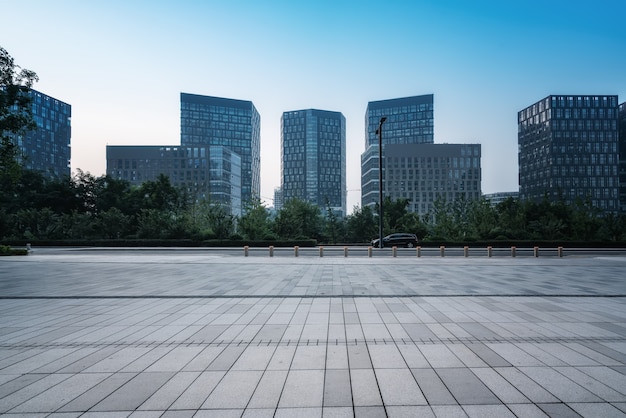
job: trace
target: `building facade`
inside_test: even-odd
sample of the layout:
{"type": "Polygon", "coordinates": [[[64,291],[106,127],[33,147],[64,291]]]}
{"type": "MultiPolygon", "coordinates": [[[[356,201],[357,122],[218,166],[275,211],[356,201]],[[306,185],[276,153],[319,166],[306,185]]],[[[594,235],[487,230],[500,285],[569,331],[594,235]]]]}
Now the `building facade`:
{"type": "Polygon", "coordinates": [[[519,192],[494,192],[496,193],[484,194],[483,198],[490,203],[494,207],[509,199],[519,200],[519,192]]]}
{"type": "Polygon", "coordinates": [[[181,93],[181,146],[222,146],[229,149],[241,157],[241,197],[244,202],[249,202],[253,198],[260,198],[260,116],[252,102],[232,99],[181,93]]]}
{"type": "Polygon", "coordinates": [[[284,112],[281,118],[281,186],[283,202],[295,198],[315,204],[323,211],[329,207],[336,213],[342,216],[346,215],[346,126],[345,117],[339,112],[311,109],[303,110],[284,112]]]}
{"type": "Polygon", "coordinates": [[[626,101],[619,106],[619,205],[621,213],[626,213],[626,101]]]}
{"type": "Polygon", "coordinates": [[[229,210],[232,215],[241,216],[242,212],[241,181],[241,158],[229,149],[221,146],[176,146],[107,146],[106,150],[107,158],[107,174],[113,178],[128,181],[133,185],[138,186],[147,181],[154,181],[162,174],[166,175],[173,186],[183,190],[197,201],[206,201],[223,205],[229,210]]]}
{"type": "Polygon", "coordinates": [[[383,179],[384,195],[390,197],[394,201],[398,199],[407,199],[409,203],[408,210],[422,216],[433,210],[436,200],[441,199],[451,202],[461,198],[469,200],[481,199],[481,144],[423,144],[388,144],[384,150],[384,163],[385,171],[383,179]]]}
{"type": "Polygon", "coordinates": [[[579,200],[590,201],[593,206],[607,213],[614,213],[619,211],[619,143],[618,120],[618,98],[614,95],[599,96],[595,95],[573,96],[551,95],[518,112],[519,178],[519,199],[539,201],[545,198],[555,201],[562,199],[569,204],[579,200]]]}
{"type": "Polygon", "coordinates": [[[36,124],[36,128],[13,138],[25,158],[23,162],[25,168],[40,172],[47,176],[58,178],[71,176],[71,105],[32,89],[28,93],[31,99],[32,116],[36,124]]]}
{"type": "MultiPolygon", "coordinates": [[[[433,94],[369,102],[365,114],[365,150],[361,157],[361,206],[373,206],[379,202],[379,153],[378,149],[379,139],[377,132],[381,119],[385,116],[386,120],[382,128],[383,133],[382,137],[383,155],[388,144],[432,144],[434,140],[434,115],[433,94]]],[[[385,196],[395,194],[394,190],[386,189],[382,192],[385,196]]],[[[383,178],[385,167],[383,161],[383,178]]]]}

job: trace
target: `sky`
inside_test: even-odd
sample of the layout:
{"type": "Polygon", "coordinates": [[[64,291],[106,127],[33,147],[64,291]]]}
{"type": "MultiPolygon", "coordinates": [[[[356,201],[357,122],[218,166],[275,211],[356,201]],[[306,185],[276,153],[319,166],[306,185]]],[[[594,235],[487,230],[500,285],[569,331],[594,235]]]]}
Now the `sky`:
{"type": "Polygon", "coordinates": [[[260,0],[196,1],[120,0],[96,1],[0,0],[0,43],[21,67],[35,71],[41,79],[33,88],[72,106],[72,173],[79,169],[99,177],[106,173],[106,145],[180,145],[180,92],[252,101],[261,115],[261,199],[271,207],[274,188],[280,186],[280,119],[283,112],[310,108],[342,112],[347,124],[347,183],[349,212],[360,203],[360,158],[365,146],[364,118],[367,102],[434,93],[434,143],[482,143],[482,192],[489,193],[518,190],[517,137],[517,112],[551,94],[614,94],[626,102],[626,1],[530,0],[519,2],[504,0],[388,0],[380,3],[368,0],[260,0]]]}

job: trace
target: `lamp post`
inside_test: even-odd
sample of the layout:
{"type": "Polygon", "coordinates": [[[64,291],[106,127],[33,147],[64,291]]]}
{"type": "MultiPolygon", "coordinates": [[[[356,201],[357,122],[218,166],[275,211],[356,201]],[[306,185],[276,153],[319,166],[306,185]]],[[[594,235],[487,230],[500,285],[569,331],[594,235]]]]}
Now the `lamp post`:
{"type": "Polygon", "coordinates": [[[383,169],[382,146],[382,124],[386,121],[387,117],[381,117],[376,133],[379,137],[379,247],[381,250],[384,246],[383,241],[383,169]]]}

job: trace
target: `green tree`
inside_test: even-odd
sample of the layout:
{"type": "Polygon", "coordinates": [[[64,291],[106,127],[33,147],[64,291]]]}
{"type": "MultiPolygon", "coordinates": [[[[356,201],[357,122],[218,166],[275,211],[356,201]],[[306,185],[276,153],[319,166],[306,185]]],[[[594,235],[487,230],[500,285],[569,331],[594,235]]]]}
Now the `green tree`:
{"type": "Polygon", "coordinates": [[[357,243],[370,242],[378,233],[378,219],[371,206],[366,206],[362,207],[354,206],[352,214],[348,215],[346,219],[346,233],[347,241],[357,243]]]}
{"type": "Polygon", "coordinates": [[[245,239],[254,240],[262,240],[267,238],[270,234],[271,223],[270,223],[268,210],[264,207],[259,198],[254,198],[249,202],[247,203],[244,209],[244,213],[240,218],[237,225],[240,233],[245,239]]]}
{"type": "Polygon", "coordinates": [[[314,239],[319,240],[321,236],[321,231],[322,221],[319,207],[309,202],[297,199],[291,199],[286,202],[274,221],[273,229],[279,237],[285,239],[314,239]]]}
{"type": "Polygon", "coordinates": [[[14,60],[4,48],[0,47],[0,198],[2,203],[8,195],[14,194],[16,185],[22,174],[21,152],[12,138],[36,127],[32,116],[31,103],[29,92],[34,82],[38,81],[37,75],[32,71],[22,68],[15,64],[14,60]]]}

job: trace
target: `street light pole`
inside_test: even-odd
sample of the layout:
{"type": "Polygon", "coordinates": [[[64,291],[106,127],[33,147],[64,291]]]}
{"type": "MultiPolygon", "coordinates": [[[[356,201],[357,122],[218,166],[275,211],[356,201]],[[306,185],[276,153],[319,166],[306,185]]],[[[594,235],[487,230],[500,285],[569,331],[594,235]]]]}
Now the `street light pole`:
{"type": "Polygon", "coordinates": [[[381,117],[378,128],[375,133],[379,136],[379,247],[381,250],[384,246],[383,239],[383,173],[383,169],[382,146],[382,124],[386,121],[387,117],[381,117]]]}

